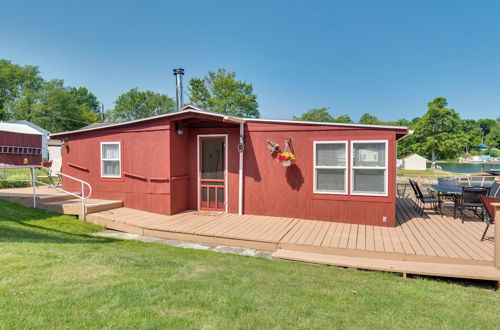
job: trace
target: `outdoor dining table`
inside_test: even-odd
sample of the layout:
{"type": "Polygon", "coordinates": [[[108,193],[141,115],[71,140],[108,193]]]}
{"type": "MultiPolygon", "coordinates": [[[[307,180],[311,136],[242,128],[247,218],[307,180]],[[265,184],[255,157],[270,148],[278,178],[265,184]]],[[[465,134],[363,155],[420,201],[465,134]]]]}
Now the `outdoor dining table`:
{"type": "MultiPolygon", "coordinates": [[[[469,187],[468,185],[459,185],[461,184],[455,185],[433,184],[429,186],[433,190],[439,193],[447,195],[452,196],[454,201],[454,218],[456,218],[456,210],[464,187],[469,187]]],[[[479,187],[470,187],[472,188],[485,188],[488,186],[482,187],[477,186],[479,187]]]]}

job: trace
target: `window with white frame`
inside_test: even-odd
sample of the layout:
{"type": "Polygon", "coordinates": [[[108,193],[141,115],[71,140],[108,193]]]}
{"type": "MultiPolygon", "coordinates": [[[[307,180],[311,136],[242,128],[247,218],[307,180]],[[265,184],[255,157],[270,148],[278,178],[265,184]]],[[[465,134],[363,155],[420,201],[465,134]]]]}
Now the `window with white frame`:
{"type": "Polygon", "coordinates": [[[102,142],[101,145],[101,176],[109,178],[121,178],[121,159],[120,142],[102,142]]]}
{"type": "Polygon", "coordinates": [[[316,141],[314,144],[314,193],[337,194],[347,194],[347,141],[316,141]]]}
{"type": "Polygon", "coordinates": [[[387,195],[387,152],[388,141],[352,141],[352,165],[351,188],[351,194],[360,195],[387,195]]]}

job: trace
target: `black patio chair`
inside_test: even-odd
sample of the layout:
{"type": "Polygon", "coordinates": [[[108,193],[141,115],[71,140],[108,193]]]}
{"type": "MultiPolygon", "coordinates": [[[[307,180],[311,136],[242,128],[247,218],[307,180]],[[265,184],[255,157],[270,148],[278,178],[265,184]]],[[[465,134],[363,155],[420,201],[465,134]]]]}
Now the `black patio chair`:
{"type": "Polygon", "coordinates": [[[477,216],[478,215],[477,210],[479,209],[483,210],[483,205],[481,201],[481,196],[487,196],[488,192],[488,188],[474,187],[462,187],[462,194],[460,198],[457,206],[460,212],[461,222],[464,223],[464,211],[467,209],[472,209],[477,216]]]}
{"type": "Polygon", "coordinates": [[[495,198],[487,196],[481,196],[481,201],[483,205],[483,217],[486,224],[486,227],[482,235],[481,240],[481,241],[485,239],[484,238],[488,230],[490,225],[494,224],[495,208],[492,204],[493,203],[500,203],[500,198],[495,198]]]}
{"type": "Polygon", "coordinates": [[[488,197],[499,198],[500,198],[500,181],[495,181],[490,188],[488,195],[488,197]]]}
{"type": "Polygon", "coordinates": [[[418,184],[414,181],[410,180],[412,183],[412,188],[413,186],[416,193],[417,199],[417,201],[421,204],[419,205],[420,209],[420,214],[423,215],[424,211],[425,208],[427,203],[431,204],[432,209],[433,207],[437,212],[438,210],[441,215],[443,215],[441,205],[442,202],[439,198],[432,194],[423,194],[418,184]]]}
{"type": "MultiPolygon", "coordinates": [[[[414,193],[416,200],[416,201],[414,204],[414,208],[417,209],[421,208],[420,203],[420,196],[419,192],[416,187],[417,185],[418,184],[414,181],[410,179],[409,178],[409,182],[412,189],[414,193]]],[[[429,194],[422,196],[425,198],[432,198],[433,196],[429,194]]]]}

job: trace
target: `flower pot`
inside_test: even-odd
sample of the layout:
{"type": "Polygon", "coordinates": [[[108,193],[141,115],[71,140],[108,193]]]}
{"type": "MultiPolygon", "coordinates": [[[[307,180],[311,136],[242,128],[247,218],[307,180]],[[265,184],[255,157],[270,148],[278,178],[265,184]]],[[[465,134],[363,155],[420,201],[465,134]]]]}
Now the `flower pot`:
{"type": "Polygon", "coordinates": [[[291,164],[291,160],[286,160],[281,162],[282,166],[290,166],[291,164]]]}

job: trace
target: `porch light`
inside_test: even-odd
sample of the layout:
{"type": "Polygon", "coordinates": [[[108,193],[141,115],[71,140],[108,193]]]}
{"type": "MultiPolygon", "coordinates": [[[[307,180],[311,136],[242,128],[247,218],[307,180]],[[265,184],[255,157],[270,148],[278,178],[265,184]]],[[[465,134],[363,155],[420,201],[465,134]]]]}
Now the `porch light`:
{"type": "Polygon", "coordinates": [[[182,134],[183,136],[183,130],[181,126],[177,123],[175,125],[177,134],[181,136],[182,134]]]}

